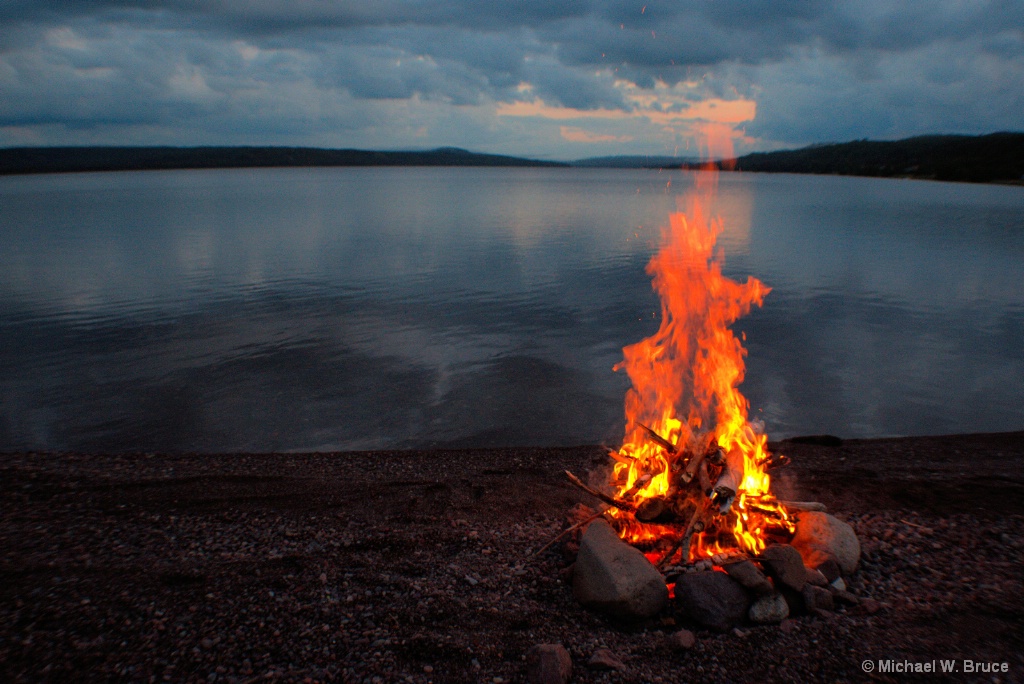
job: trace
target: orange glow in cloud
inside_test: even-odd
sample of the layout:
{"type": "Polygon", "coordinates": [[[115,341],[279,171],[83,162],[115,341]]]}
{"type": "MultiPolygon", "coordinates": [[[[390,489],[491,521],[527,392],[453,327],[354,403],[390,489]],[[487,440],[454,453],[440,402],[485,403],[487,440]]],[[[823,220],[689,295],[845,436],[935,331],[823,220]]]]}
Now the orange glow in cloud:
{"type": "Polygon", "coordinates": [[[563,139],[572,142],[592,143],[601,142],[629,142],[633,140],[633,136],[629,135],[618,136],[606,134],[598,134],[576,127],[560,126],[560,134],[563,139]]]}
{"type": "Polygon", "coordinates": [[[716,98],[693,103],[682,111],[672,111],[666,112],[654,111],[644,112],[643,116],[658,124],[669,125],[678,123],[682,121],[692,121],[697,120],[725,124],[736,124],[753,120],[756,114],[756,102],[744,99],[736,100],[724,100],[716,98]]]}
{"type": "MultiPolygon", "coordinates": [[[[499,104],[496,111],[497,116],[530,117],[559,121],[606,120],[612,121],[645,120],[652,124],[697,132],[697,124],[721,124],[733,128],[738,124],[753,120],[756,115],[756,101],[740,97],[728,100],[716,97],[699,98],[694,91],[701,84],[684,82],[671,86],[658,81],[653,88],[644,89],[629,81],[617,80],[613,85],[622,95],[625,106],[621,109],[602,108],[589,110],[546,104],[541,98],[499,104]]],[[[583,130],[564,126],[562,136],[569,140],[583,141],[583,130]]],[[[519,92],[532,94],[533,88],[523,83],[519,92]]]]}

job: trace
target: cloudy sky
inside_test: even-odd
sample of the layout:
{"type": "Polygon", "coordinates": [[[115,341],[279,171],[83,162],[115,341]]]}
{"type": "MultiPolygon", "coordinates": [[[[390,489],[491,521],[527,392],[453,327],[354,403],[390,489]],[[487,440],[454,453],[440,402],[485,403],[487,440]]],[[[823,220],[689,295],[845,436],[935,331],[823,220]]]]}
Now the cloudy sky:
{"type": "Polygon", "coordinates": [[[892,139],[927,133],[977,133],[1024,129],[1024,0],[839,0],[361,0],[0,0],[0,146],[67,144],[252,144],[399,149],[459,146],[479,151],[558,159],[614,154],[694,154],[696,129],[709,123],[731,126],[739,152],[863,138],[892,139]]]}

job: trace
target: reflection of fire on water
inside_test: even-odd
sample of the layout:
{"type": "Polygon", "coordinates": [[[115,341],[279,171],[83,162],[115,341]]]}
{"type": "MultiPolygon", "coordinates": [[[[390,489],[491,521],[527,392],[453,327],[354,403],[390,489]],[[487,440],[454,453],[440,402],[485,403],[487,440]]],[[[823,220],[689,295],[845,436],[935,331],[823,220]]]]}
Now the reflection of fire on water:
{"type": "MultiPolygon", "coordinates": [[[[723,253],[714,249],[723,227],[721,221],[708,213],[717,188],[717,172],[712,164],[697,175],[695,188],[686,198],[686,212],[672,214],[660,248],[646,268],[661,299],[661,325],[655,334],[624,349],[624,359],[615,370],[625,370],[633,384],[625,400],[626,432],[623,445],[613,453],[609,515],[623,539],[643,549],[654,563],[689,562],[729,552],[760,553],[772,536],[787,540],[795,529],[786,510],[771,493],[768,469],[772,463],[763,423],[748,420],[748,402],[737,389],[744,377],[746,349],[728,326],[763,302],[770,289],[751,276],[743,284],[722,275],[723,253]]],[[[731,158],[731,140],[721,132],[709,140],[709,149],[719,157],[731,158]]]]}

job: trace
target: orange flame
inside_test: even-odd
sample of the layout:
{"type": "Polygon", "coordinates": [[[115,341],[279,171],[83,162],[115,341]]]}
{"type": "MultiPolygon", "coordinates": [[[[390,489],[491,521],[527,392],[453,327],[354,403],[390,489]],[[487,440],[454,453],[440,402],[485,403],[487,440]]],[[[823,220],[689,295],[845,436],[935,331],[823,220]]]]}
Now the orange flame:
{"type": "MultiPolygon", "coordinates": [[[[686,197],[686,212],[672,214],[663,235],[663,245],[646,266],[661,301],[661,325],[654,335],[624,348],[624,360],[614,367],[626,370],[632,385],[625,398],[626,435],[613,470],[612,483],[618,497],[637,505],[651,498],[676,497],[686,457],[718,447],[725,456],[722,472],[731,469],[736,500],[715,530],[717,536],[697,533],[692,548],[684,551],[690,559],[738,549],[754,554],[764,549],[766,528],[773,526],[793,530],[785,511],[770,494],[770,479],[764,468],[769,458],[763,426],[748,421],[748,403],[737,387],[744,379],[746,350],[729,326],[756,306],[761,306],[770,288],[751,276],[742,284],[723,275],[724,254],[714,246],[723,228],[721,220],[709,213],[717,187],[717,169],[710,162],[697,176],[694,190],[686,197]],[[647,426],[663,438],[661,443],[642,427],[647,426]]],[[[648,542],[681,534],[677,527],[640,523],[628,513],[614,511],[622,536],[633,543],[648,542]]],[[[704,128],[708,152],[719,158],[732,158],[731,128],[709,125],[704,128]]],[[[688,490],[698,508],[707,505],[705,492],[693,487],[688,490]]]]}

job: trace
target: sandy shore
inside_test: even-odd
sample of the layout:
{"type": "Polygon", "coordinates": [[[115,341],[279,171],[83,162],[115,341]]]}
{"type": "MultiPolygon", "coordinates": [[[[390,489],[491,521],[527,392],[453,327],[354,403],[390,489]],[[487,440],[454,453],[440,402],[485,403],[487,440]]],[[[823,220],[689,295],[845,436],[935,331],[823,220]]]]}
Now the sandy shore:
{"type": "Polygon", "coordinates": [[[599,447],[293,455],[0,454],[0,681],[188,681],[521,682],[526,649],[537,643],[561,642],[573,656],[576,682],[773,681],[902,681],[908,676],[862,671],[862,661],[930,662],[934,659],[1008,664],[1005,674],[956,673],[947,680],[1024,682],[1024,432],[1006,434],[847,441],[838,446],[784,442],[772,446],[793,460],[774,474],[781,496],[821,501],[856,528],[865,548],[860,569],[850,582],[851,592],[883,606],[873,615],[855,606],[825,617],[803,616],[778,626],[751,627],[723,635],[697,630],[697,645],[683,652],[668,645],[666,636],[687,624],[670,610],[646,624],[622,626],[579,608],[559,573],[565,562],[558,548],[537,558],[533,552],[562,529],[569,507],[589,498],[564,482],[563,469],[583,474],[607,461],[599,447]],[[586,661],[601,646],[611,649],[627,666],[622,672],[591,669],[586,661]]]}

